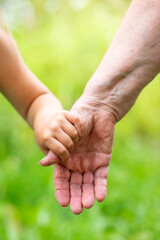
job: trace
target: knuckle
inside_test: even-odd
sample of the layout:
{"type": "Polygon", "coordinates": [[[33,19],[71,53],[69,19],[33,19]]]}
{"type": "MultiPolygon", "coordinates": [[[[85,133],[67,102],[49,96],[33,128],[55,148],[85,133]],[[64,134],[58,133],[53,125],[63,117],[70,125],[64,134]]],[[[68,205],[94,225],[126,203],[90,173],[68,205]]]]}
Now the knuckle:
{"type": "Polygon", "coordinates": [[[75,116],[75,121],[78,122],[81,120],[79,118],[76,114],[75,116]]]}
{"type": "Polygon", "coordinates": [[[74,138],[78,137],[78,133],[75,129],[73,132],[74,133],[72,133],[74,138]]]}
{"type": "Polygon", "coordinates": [[[79,118],[79,124],[81,128],[83,128],[83,124],[81,120],[79,118]]]}
{"type": "Polygon", "coordinates": [[[68,148],[70,151],[74,149],[74,144],[71,140],[69,143],[68,141],[68,148]]]}
{"type": "Polygon", "coordinates": [[[61,114],[59,114],[57,119],[58,119],[59,122],[63,122],[64,118],[65,117],[61,114]]]}
{"type": "Polygon", "coordinates": [[[72,113],[75,121],[78,122],[80,121],[79,115],[78,114],[74,112],[75,113],[72,113]]]}
{"type": "Polygon", "coordinates": [[[58,129],[58,124],[54,121],[53,123],[52,121],[51,128],[54,132],[55,131],[58,129]]]}
{"type": "Polygon", "coordinates": [[[60,149],[59,147],[59,154],[63,156],[67,154],[67,150],[66,149],[61,147],[60,149]]]}
{"type": "Polygon", "coordinates": [[[48,131],[44,131],[42,135],[42,139],[44,142],[48,141],[48,140],[50,137],[50,135],[48,131]]]}
{"type": "Polygon", "coordinates": [[[64,121],[64,113],[60,112],[56,115],[56,117],[57,121],[61,123],[64,121]]]}
{"type": "Polygon", "coordinates": [[[64,116],[65,115],[67,111],[66,110],[62,110],[61,109],[60,114],[64,116]]]}

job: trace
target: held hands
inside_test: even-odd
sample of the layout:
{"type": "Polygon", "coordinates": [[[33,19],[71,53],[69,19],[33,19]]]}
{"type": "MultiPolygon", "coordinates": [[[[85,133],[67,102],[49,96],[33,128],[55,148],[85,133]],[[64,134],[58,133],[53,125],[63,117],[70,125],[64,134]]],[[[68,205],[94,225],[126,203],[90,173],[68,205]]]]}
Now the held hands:
{"type": "Polygon", "coordinates": [[[55,164],[54,171],[55,196],[60,205],[64,207],[70,203],[70,207],[73,213],[78,214],[82,212],[83,208],[89,208],[93,206],[95,199],[95,195],[99,202],[104,201],[106,194],[106,180],[108,175],[109,165],[111,157],[113,140],[114,134],[114,129],[115,121],[114,117],[110,111],[107,111],[97,106],[97,103],[93,104],[93,101],[89,102],[81,98],[74,106],[72,109],[73,114],[79,115],[79,120],[82,124],[83,128],[78,128],[82,130],[81,135],[79,141],[72,152],[70,154],[69,158],[62,162],[53,152],[55,151],[50,151],[48,155],[39,163],[43,166],[47,166],[55,164]]]}

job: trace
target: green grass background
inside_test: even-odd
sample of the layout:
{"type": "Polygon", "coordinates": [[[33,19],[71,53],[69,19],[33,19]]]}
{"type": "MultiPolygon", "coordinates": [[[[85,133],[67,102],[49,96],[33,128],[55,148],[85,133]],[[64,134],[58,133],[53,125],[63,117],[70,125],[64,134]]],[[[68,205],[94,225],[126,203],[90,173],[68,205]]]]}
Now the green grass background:
{"type": "MultiPolygon", "coordinates": [[[[56,201],[54,195],[54,187],[52,179],[53,167],[43,169],[36,163],[44,156],[36,145],[32,131],[3,96],[0,96],[0,240],[49,240],[53,239],[80,240],[101,240],[105,239],[114,240],[160,240],[160,234],[160,122],[160,97],[159,76],[143,90],[136,104],[123,120],[117,124],[112,158],[108,180],[108,195],[103,203],[96,203],[91,210],[84,210],[80,216],[73,215],[68,207],[63,209],[56,201]]],[[[49,88],[60,100],[65,108],[69,109],[82,93],[87,82],[95,70],[112,40],[129,5],[130,1],[120,0],[98,0],[82,1],[78,8],[75,1],[41,0],[14,0],[14,4],[9,1],[0,1],[5,16],[25,61],[29,67],[41,81],[45,83],[49,88]]]]}

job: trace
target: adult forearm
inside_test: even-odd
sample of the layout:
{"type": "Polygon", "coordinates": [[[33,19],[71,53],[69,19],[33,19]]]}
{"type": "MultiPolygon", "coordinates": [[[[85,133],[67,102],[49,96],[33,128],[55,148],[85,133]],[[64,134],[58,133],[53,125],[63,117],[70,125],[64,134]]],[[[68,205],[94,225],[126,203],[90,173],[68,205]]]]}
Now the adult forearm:
{"type": "Polygon", "coordinates": [[[86,86],[83,96],[92,97],[93,95],[99,99],[104,104],[104,108],[109,106],[112,109],[117,121],[126,114],[134,103],[137,97],[143,88],[157,75],[160,70],[160,1],[158,0],[149,1],[141,0],[133,0],[114,39],[104,57],[98,68],[86,86]]]}

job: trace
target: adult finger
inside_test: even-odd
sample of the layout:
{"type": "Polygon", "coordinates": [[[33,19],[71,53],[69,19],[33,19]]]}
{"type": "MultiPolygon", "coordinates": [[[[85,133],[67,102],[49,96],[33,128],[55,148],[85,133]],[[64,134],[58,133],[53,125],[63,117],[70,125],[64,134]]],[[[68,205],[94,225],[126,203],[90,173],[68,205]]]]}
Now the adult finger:
{"type": "Polygon", "coordinates": [[[44,167],[50,166],[54,164],[59,163],[61,162],[59,158],[56,154],[51,151],[49,151],[47,155],[48,156],[46,156],[42,159],[39,161],[39,164],[44,167]]]}
{"type": "Polygon", "coordinates": [[[107,192],[107,179],[109,168],[107,165],[106,167],[102,167],[97,169],[94,176],[95,192],[96,197],[97,201],[101,202],[102,201],[105,199],[107,192]]]}
{"type": "Polygon", "coordinates": [[[82,203],[83,207],[89,209],[87,208],[91,208],[94,204],[95,197],[94,194],[93,176],[93,173],[91,172],[87,172],[89,173],[84,173],[83,178],[82,190],[83,192],[82,199],[82,203]]]}
{"type": "Polygon", "coordinates": [[[72,170],[71,174],[70,183],[70,205],[71,211],[75,214],[79,214],[81,213],[83,209],[82,204],[82,188],[81,190],[82,184],[82,174],[79,172],[73,172],[72,170]]]}
{"type": "Polygon", "coordinates": [[[63,207],[65,207],[69,204],[70,200],[69,182],[70,176],[70,171],[64,166],[60,164],[55,164],[54,169],[54,180],[55,192],[55,196],[59,204],[63,207]]]}
{"type": "Polygon", "coordinates": [[[74,113],[70,111],[71,112],[64,111],[66,117],[68,121],[72,123],[73,125],[74,123],[74,125],[77,130],[79,134],[79,136],[81,136],[83,131],[83,125],[79,117],[78,118],[78,114],[74,112],[74,113]]]}

